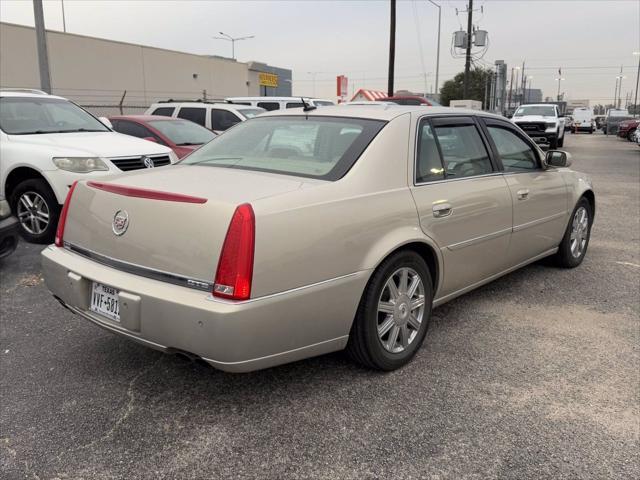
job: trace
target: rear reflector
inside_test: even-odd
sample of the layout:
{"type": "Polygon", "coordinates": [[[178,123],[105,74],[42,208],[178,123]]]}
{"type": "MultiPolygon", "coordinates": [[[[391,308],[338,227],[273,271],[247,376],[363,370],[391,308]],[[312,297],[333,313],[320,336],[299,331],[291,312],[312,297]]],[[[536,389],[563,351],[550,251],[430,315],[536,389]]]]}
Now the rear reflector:
{"type": "Polygon", "coordinates": [[[69,207],[74,190],[77,184],[76,180],[70,187],[67,194],[60,216],[58,222],[55,238],[55,245],[59,247],[63,247],[63,241],[64,231],[68,213],[69,207]]]}
{"type": "Polygon", "coordinates": [[[245,300],[250,298],[254,258],[255,236],[255,219],[253,210],[250,204],[242,204],[237,207],[232,218],[225,238],[218,265],[212,294],[217,297],[239,300],[245,300]]]}
{"type": "Polygon", "coordinates": [[[207,202],[206,198],[192,196],[147,189],[94,181],[90,181],[86,184],[93,188],[124,196],[176,202],[202,204],[207,202]]]}

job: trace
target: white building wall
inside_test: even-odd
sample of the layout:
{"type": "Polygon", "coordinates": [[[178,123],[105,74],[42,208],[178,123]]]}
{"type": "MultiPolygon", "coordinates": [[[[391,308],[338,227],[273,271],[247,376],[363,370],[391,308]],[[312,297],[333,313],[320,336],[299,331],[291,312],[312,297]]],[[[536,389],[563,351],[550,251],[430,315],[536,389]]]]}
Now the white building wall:
{"type": "MultiPolygon", "coordinates": [[[[47,36],[50,68],[53,93],[66,97],[82,105],[117,105],[126,89],[125,105],[141,107],[162,99],[201,99],[205,91],[208,99],[230,96],[245,96],[251,93],[248,86],[249,72],[247,64],[228,59],[203,56],[53,31],[48,31],[47,36]]],[[[35,29],[31,27],[0,23],[0,87],[40,88],[35,29]]],[[[116,113],[108,109],[100,109],[99,114],[116,113]]]]}

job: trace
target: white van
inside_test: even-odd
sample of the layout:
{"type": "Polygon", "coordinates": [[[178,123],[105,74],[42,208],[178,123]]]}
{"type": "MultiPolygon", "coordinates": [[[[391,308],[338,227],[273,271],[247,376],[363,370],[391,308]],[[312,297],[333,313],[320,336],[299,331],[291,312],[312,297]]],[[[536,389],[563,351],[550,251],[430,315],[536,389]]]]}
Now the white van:
{"type": "Polygon", "coordinates": [[[572,114],[573,120],[573,125],[574,131],[588,131],[591,135],[595,130],[595,116],[594,112],[591,108],[587,107],[579,107],[574,109],[572,114]]]}
{"type": "Polygon", "coordinates": [[[333,101],[325,99],[312,98],[308,97],[278,97],[265,96],[261,97],[230,97],[225,99],[227,102],[238,105],[244,105],[262,108],[269,111],[292,108],[299,108],[303,107],[302,98],[308,104],[316,107],[325,106],[332,106],[336,104],[333,101]]]}

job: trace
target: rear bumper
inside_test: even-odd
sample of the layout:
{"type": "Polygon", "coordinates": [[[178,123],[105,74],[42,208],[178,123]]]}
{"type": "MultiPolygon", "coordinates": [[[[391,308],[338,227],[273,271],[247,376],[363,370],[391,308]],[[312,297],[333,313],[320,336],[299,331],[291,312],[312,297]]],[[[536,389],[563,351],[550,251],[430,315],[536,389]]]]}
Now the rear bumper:
{"type": "Polygon", "coordinates": [[[97,263],[65,249],[50,246],[41,253],[44,278],[51,292],[69,309],[102,328],[158,350],[188,352],[202,358],[215,367],[229,372],[245,372],[269,367],[342,349],[346,346],[349,332],[361,295],[369,276],[369,271],[357,272],[323,282],[244,302],[232,302],[215,299],[208,293],[130,274],[97,263]],[[90,291],[94,280],[119,289],[121,317],[120,322],[113,321],[89,310],[90,291]]]}
{"type": "Polygon", "coordinates": [[[10,216],[0,221],[0,259],[4,258],[11,254],[17,247],[19,239],[19,223],[16,217],[10,216]]]}

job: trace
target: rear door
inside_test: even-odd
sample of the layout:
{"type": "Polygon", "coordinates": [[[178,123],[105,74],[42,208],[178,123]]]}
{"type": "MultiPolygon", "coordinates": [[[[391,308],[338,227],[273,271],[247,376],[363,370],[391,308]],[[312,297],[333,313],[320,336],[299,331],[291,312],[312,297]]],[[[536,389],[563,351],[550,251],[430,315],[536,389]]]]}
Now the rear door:
{"type": "Polygon", "coordinates": [[[539,152],[529,139],[510,124],[501,120],[484,118],[483,120],[491,146],[504,171],[504,177],[508,185],[513,204],[513,229],[512,240],[509,252],[509,264],[516,265],[557,246],[561,240],[567,223],[568,193],[563,177],[558,169],[543,169],[539,152]]]}
{"type": "Polygon", "coordinates": [[[206,107],[188,107],[184,106],[179,109],[177,116],[179,118],[189,120],[202,126],[206,128],[206,107]]]}
{"type": "Polygon", "coordinates": [[[512,225],[512,201],[506,182],[490,154],[491,150],[481,129],[473,116],[451,117],[433,118],[423,117],[417,122],[416,149],[413,184],[411,190],[416,203],[422,228],[440,247],[444,263],[443,283],[438,296],[441,298],[475,284],[507,268],[507,255],[512,225]]]}

